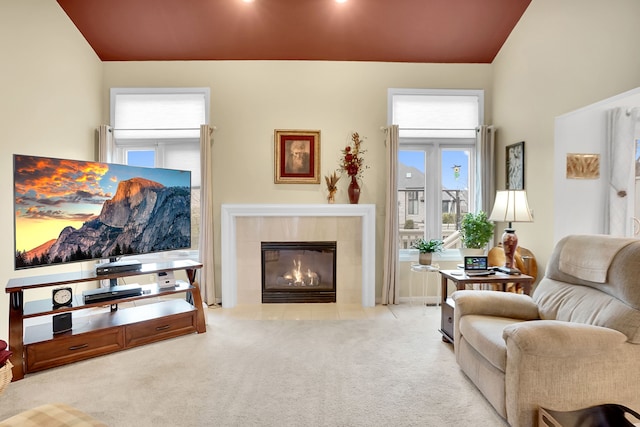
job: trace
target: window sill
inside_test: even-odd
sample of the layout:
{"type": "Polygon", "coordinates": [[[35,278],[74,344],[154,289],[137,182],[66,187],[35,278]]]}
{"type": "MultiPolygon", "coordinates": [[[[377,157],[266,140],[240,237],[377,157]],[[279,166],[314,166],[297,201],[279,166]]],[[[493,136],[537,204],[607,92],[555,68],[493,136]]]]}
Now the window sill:
{"type": "MultiPolygon", "coordinates": [[[[434,263],[441,262],[460,262],[462,259],[460,253],[458,249],[447,249],[440,253],[434,253],[432,259],[434,263]]],[[[399,252],[399,262],[418,262],[419,252],[417,249],[401,249],[399,252]]]]}

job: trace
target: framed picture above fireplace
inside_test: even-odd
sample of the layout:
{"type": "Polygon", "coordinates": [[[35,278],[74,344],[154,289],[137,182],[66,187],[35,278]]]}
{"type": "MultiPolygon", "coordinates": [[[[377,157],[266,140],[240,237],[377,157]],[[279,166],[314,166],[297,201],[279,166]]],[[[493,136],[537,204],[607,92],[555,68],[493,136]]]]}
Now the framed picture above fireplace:
{"type": "Polygon", "coordinates": [[[275,130],[274,134],[275,156],[275,168],[274,181],[277,184],[320,184],[320,130],[275,130]]]}

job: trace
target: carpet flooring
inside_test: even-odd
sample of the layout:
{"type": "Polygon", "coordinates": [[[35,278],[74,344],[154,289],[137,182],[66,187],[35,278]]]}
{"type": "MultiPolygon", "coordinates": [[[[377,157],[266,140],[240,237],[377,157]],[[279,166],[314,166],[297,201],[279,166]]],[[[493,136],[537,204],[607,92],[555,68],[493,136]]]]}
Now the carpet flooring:
{"type": "Polygon", "coordinates": [[[173,339],[29,375],[22,380],[11,384],[0,397],[0,420],[27,409],[46,403],[61,402],[73,406],[114,427],[179,426],[452,426],[499,427],[507,425],[457,367],[452,346],[443,342],[437,330],[439,326],[439,307],[401,305],[389,307],[392,315],[360,320],[247,320],[217,315],[216,309],[207,309],[207,332],[173,339]]]}

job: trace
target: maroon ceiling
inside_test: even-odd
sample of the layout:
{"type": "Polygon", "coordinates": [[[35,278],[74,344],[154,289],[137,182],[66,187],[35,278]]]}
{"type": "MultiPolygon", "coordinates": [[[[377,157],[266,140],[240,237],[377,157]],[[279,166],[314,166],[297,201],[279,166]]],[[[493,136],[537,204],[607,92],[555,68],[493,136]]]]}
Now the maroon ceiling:
{"type": "Polygon", "coordinates": [[[348,0],[344,4],[332,0],[254,0],[253,4],[239,0],[56,0],[103,61],[186,60],[324,60],[435,63],[491,63],[531,0],[348,0]]]}

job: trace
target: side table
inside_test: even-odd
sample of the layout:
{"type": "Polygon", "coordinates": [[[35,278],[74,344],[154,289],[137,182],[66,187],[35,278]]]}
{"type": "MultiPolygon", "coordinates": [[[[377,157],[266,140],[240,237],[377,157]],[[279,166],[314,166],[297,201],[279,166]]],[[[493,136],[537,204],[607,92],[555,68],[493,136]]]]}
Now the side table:
{"type": "Polygon", "coordinates": [[[441,278],[441,327],[442,341],[454,343],[454,316],[455,304],[452,298],[448,297],[448,285],[449,281],[453,282],[457,290],[461,290],[465,289],[467,285],[480,284],[497,284],[501,285],[501,290],[505,291],[508,283],[514,283],[521,284],[525,294],[529,295],[534,278],[525,274],[515,275],[511,275],[499,272],[485,276],[469,276],[465,274],[463,270],[440,270],[441,278]]]}
{"type": "MultiPolygon", "coordinates": [[[[428,287],[427,282],[429,278],[427,273],[437,273],[439,270],[439,266],[435,265],[425,265],[417,263],[412,263],[410,267],[411,273],[409,290],[409,294],[410,306],[413,302],[413,294],[414,280],[417,273],[423,275],[421,278],[422,280],[422,295],[424,299],[424,303],[426,306],[427,291],[428,287]],[[423,276],[426,275],[427,277],[423,276]]],[[[440,305],[440,299],[441,299],[438,286],[436,286],[436,305],[440,305]]]]}

